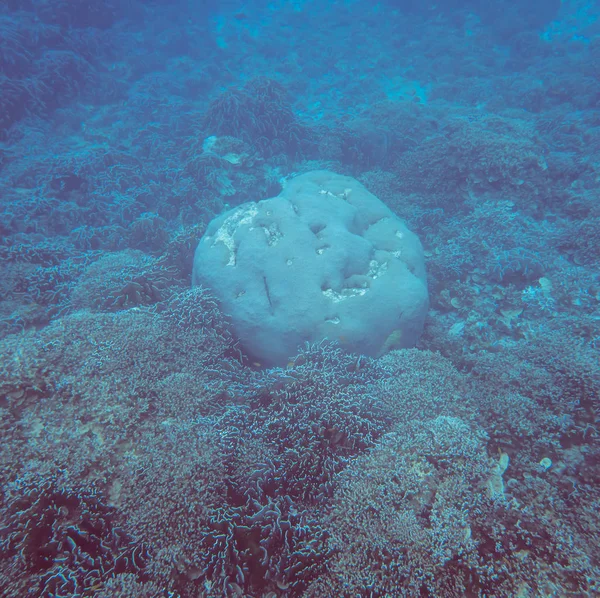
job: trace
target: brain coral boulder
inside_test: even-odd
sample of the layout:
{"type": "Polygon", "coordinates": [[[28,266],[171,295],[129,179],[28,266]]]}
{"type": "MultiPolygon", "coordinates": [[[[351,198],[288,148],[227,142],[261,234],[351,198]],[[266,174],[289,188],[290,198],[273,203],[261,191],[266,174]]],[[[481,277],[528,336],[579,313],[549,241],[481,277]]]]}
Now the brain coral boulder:
{"type": "Polygon", "coordinates": [[[428,296],[422,247],[418,239],[392,211],[354,179],[325,171],[313,171],[291,179],[278,197],[241,205],[215,218],[209,225],[195,253],[192,284],[208,286],[219,298],[224,312],[230,315],[235,332],[246,352],[265,366],[283,365],[305,341],[311,343],[325,339],[336,340],[348,351],[375,356],[393,348],[405,348],[415,344],[421,332],[428,305],[428,296]]]}

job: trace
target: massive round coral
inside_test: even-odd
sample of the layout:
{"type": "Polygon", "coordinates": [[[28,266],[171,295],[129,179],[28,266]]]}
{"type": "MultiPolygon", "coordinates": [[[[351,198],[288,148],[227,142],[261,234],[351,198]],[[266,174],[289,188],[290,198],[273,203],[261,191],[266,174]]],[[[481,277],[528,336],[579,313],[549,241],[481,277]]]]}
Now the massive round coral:
{"type": "Polygon", "coordinates": [[[210,287],[220,300],[224,311],[230,315],[236,333],[247,352],[265,365],[280,365],[297,352],[299,346],[327,339],[338,341],[347,351],[376,356],[390,349],[414,346],[421,332],[428,305],[428,296],[422,247],[418,239],[390,209],[354,179],[325,171],[313,171],[289,181],[279,196],[254,203],[249,202],[223,214],[211,222],[196,251],[192,282],[210,287]]]}

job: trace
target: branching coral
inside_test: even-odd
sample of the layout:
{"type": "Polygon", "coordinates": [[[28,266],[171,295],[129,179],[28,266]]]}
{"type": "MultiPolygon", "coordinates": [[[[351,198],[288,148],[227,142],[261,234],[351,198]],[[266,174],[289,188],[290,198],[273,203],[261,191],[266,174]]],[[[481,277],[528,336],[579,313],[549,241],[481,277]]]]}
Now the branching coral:
{"type": "Polygon", "coordinates": [[[87,595],[115,575],[125,573],[135,574],[140,578],[146,565],[147,553],[145,548],[131,539],[114,524],[114,510],[109,508],[93,488],[69,488],[59,476],[55,478],[18,480],[5,487],[2,504],[3,526],[0,532],[0,586],[7,595],[21,594],[22,569],[26,570],[33,579],[37,580],[37,595],[44,597],[67,595],[75,597],[87,595]]]}
{"type": "MultiPolygon", "coordinates": [[[[397,160],[396,167],[404,191],[428,192],[431,199],[446,200],[450,197],[466,197],[469,192],[479,193],[496,190],[510,191],[513,197],[521,197],[526,208],[525,201],[532,202],[532,197],[545,192],[547,184],[545,173],[547,167],[542,150],[533,143],[530,122],[515,119],[483,118],[479,116],[469,115],[463,117],[454,118],[445,124],[444,131],[427,139],[413,150],[404,154],[397,160]]],[[[443,207],[453,207],[447,204],[443,207]]]]}
{"type": "Polygon", "coordinates": [[[91,308],[112,311],[143,305],[150,305],[162,300],[174,292],[178,280],[174,267],[165,266],[137,251],[126,251],[120,253],[108,254],[90,265],[74,286],[70,301],[71,309],[91,308]]]}
{"type": "Polygon", "coordinates": [[[293,156],[304,153],[310,145],[311,133],[309,129],[299,123],[291,108],[285,89],[278,83],[270,79],[264,77],[254,79],[240,89],[230,89],[213,101],[206,114],[203,127],[209,135],[227,135],[241,139],[259,150],[266,158],[283,152],[293,156]]]}
{"type": "Polygon", "coordinates": [[[489,474],[484,435],[472,430],[464,421],[450,417],[439,417],[428,421],[401,425],[373,450],[353,464],[342,476],[330,515],[332,535],[330,545],[336,554],[330,566],[330,573],[308,589],[307,596],[353,595],[365,587],[374,595],[427,595],[463,596],[467,586],[476,583],[474,569],[477,561],[473,531],[474,516],[484,499],[480,486],[489,474]]]}

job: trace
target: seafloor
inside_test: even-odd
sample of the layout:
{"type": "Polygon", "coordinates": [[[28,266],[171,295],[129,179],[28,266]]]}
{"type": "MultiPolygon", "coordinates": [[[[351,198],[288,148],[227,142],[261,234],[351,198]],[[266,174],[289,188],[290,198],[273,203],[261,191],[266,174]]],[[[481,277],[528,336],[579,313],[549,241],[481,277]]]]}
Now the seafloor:
{"type": "Polygon", "coordinates": [[[600,595],[600,23],[597,3],[577,0],[393,2],[345,1],[157,1],[5,0],[0,8],[0,479],[0,594],[4,597],[441,597],[587,597],[600,595]],[[431,307],[419,346],[374,359],[350,355],[328,342],[306,347],[283,369],[261,369],[245,357],[209,289],[191,287],[192,254],[209,220],[230,206],[277,195],[285,179],[318,168],[353,176],[397,213],[421,239],[426,253],[431,307]],[[218,137],[219,152],[204,150],[210,136],[218,137]]]}

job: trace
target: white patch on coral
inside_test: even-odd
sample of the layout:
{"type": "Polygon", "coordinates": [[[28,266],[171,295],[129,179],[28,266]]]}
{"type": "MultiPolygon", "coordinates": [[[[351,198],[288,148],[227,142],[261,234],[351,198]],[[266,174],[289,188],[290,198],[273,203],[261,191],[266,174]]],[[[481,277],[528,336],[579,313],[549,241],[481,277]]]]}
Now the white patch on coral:
{"type": "Polygon", "coordinates": [[[366,294],[369,288],[360,287],[353,287],[351,288],[346,288],[339,292],[332,289],[327,289],[322,291],[323,295],[334,303],[338,303],[351,297],[358,296],[362,296],[366,294]]]}
{"type": "Polygon", "coordinates": [[[380,263],[376,260],[371,260],[369,264],[369,269],[367,275],[374,280],[376,279],[385,273],[388,267],[387,262],[380,263]]]}
{"type": "Polygon", "coordinates": [[[276,224],[272,223],[267,227],[263,227],[263,229],[267,239],[267,243],[269,246],[273,246],[277,244],[280,238],[281,239],[283,235],[276,224]]]}
{"type": "Polygon", "coordinates": [[[219,242],[224,244],[229,251],[229,258],[227,266],[235,266],[236,262],[236,248],[234,238],[235,232],[242,226],[246,225],[250,226],[258,213],[258,208],[256,204],[251,204],[244,208],[237,210],[226,219],[216,233],[212,246],[214,246],[219,242]]]}

